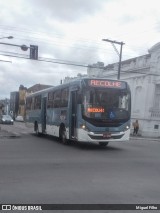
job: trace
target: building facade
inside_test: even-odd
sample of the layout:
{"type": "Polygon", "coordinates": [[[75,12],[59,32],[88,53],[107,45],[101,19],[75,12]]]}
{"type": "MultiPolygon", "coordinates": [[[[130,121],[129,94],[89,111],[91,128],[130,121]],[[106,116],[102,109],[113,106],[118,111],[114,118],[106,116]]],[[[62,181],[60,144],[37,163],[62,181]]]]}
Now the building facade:
{"type": "Polygon", "coordinates": [[[15,118],[18,114],[19,104],[19,92],[17,91],[13,92],[11,92],[10,95],[10,114],[15,120],[15,118]]]}
{"type": "Polygon", "coordinates": [[[19,90],[19,98],[18,111],[18,115],[20,115],[24,117],[25,117],[25,100],[27,92],[27,88],[22,85],[20,85],[19,90]]]}
{"type": "Polygon", "coordinates": [[[23,117],[24,119],[25,117],[25,103],[26,97],[27,95],[41,90],[44,89],[51,87],[53,87],[50,85],[36,84],[31,87],[27,88],[22,85],[20,85],[19,90],[20,91],[12,92],[10,94],[10,113],[14,119],[19,115],[23,117]]]}
{"type": "Polygon", "coordinates": [[[10,103],[9,105],[10,101],[10,100],[6,98],[7,99],[1,100],[0,101],[0,116],[4,114],[9,114],[10,108],[10,103]]]}
{"type": "MultiPolygon", "coordinates": [[[[132,99],[132,113],[131,111],[132,122],[138,119],[140,124],[139,134],[143,136],[152,137],[160,137],[160,43],[158,43],[148,50],[148,54],[138,57],[123,61],[122,60],[121,66],[121,70],[120,79],[127,81],[130,86],[132,99]]],[[[87,71],[88,77],[100,77],[104,78],[117,79],[118,71],[118,63],[111,64],[105,67],[101,62],[100,66],[90,65],[87,71]]],[[[100,63],[98,61],[97,65],[100,63]]]]}

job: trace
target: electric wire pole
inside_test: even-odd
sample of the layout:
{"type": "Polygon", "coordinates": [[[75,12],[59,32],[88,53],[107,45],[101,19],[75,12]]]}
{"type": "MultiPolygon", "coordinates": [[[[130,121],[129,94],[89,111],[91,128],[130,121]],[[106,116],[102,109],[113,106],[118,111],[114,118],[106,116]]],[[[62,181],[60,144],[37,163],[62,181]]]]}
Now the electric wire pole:
{"type": "Polygon", "coordinates": [[[102,39],[102,41],[105,41],[110,42],[115,50],[119,57],[119,62],[118,73],[117,78],[119,81],[120,77],[121,67],[122,51],[122,46],[126,43],[120,42],[119,42],[107,39],[102,39]],[[114,44],[118,44],[121,45],[120,50],[120,54],[119,52],[114,44]]]}

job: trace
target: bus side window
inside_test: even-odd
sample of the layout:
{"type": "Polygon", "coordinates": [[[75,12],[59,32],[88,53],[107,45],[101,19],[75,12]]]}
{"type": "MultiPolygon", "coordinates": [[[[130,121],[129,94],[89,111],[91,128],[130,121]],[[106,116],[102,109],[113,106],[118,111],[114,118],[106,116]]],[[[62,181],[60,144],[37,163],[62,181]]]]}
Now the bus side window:
{"type": "Polygon", "coordinates": [[[67,107],[68,103],[69,93],[69,88],[64,88],[66,89],[62,89],[61,94],[61,107],[67,107]]]}
{"type": "Polygon", "coordinates": [[[32,97],[31,108],[32,111],[34,108],[34,97],[32,97]]]}
{"type": "Polygon", "coordinates": [[[48,94],[47,107],[48,108],[53,108],[53,92],[49,92],[48,94]]]}
{"type": "Polygon", "coordinates": [[[26,103],[26,108],[27,110],[31,110],[32,108],[32,98],[27,98],[26,103]]]}
{"type": "Polygon", "coordinates": [[[53,106],[55,108],[59,108],[60,106],[61,90],[56,90],[58,91],[55,91],[54,95],[54,99],[53,106]]]}
{"type": "Polygon", "coordinates": [[[35,97],[34,102],[34,109],[41,109],[41,96],[39,95],[35,97]]]}

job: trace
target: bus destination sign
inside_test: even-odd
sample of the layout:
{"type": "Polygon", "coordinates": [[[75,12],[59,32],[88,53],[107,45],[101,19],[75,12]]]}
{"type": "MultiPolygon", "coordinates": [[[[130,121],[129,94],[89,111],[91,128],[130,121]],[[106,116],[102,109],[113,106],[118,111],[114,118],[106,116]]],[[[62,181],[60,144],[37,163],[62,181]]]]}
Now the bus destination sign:
{"type": "Polygon", "coordinates": [[[88,84],[90,85],[88,86],[95,87],[112,88],[123,89],[125,88],[125,83],[123,82],[118,81],[106,80],[101,80],[97,79],[99,80],[93,79],[95,80],[91,79],[93,80],[89,80],[88,84]]]}
{"type": "Polygon", "coordinates": [[[98,107],[94,108],[96,107],[89,107],[87,110],[88,113],[97,113],[101,112],[101,113],[105,112],[104,108],[98,107]]]}

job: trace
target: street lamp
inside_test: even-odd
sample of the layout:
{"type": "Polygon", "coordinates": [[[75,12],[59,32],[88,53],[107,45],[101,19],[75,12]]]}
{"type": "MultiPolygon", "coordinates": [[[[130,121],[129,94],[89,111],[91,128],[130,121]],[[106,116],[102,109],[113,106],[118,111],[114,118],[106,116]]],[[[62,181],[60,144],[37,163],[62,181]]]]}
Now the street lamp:
{"type": "Polygon", "coordinates": [[[117,79],[119,80],[120,79],[121,65],[122,51],[122,47],[125,43],[121,42],[119,42],[107,39],[102,39],[102,41],[105,41],[110,42],[115,50],[119,57],[119,63],[118,70],[118,74],[117,79]],[[119,52],[114,44],[118,44],[121,45],[120,50],[120,54],[119,52]]]}
{"type": "Polygon", "coordinates": [[[0,39],[5,39],[3,38],[12,39],[15,37],[11,36],[7,36],[9,37],[1,37],[0,39]]]}
{"type": "MultiPolygon", "coordinates": [[[[13,39],[15,37],[11,36],[7,36],[5,37],[0,37],[0,39],[5,39],[5,38],[9,39],[13,39]]],[[[7,62],[12,62],[10,61],[6,61],[0,60],[0,61],[7,62]]]]}

